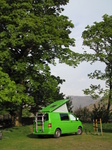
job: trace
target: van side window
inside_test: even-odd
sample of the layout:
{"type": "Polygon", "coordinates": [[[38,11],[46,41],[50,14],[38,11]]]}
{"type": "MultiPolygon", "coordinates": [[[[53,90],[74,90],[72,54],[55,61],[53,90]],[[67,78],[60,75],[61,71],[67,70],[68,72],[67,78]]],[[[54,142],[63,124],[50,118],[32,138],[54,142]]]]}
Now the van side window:
{"type": "Polygon", "coordinates": [[[68,114],[60,114],[60,117],[62,121],[64,121],[69,120],[69,118],[68,114]]]}
{"type": "Polygon", "coordinates": [[[44,121],[47,121],[48,119],[48,114],[45,114],[44,117],[44,121]]]}

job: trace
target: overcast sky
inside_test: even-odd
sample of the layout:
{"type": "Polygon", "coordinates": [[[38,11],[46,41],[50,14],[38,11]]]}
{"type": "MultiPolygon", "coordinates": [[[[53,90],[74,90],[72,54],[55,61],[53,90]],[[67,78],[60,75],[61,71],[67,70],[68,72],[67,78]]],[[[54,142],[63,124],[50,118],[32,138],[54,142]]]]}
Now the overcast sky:
{"type": "MultiPolygon", "coordinates": [[[[76,42],[75,41],[76,46],[71,48],[73,51],[81,53],[83,52],[82,45],[82,39],[81,37],[82,33],[87,25],[94,25],[92,24],[96,21],[98,22],[102,21],[102,16],[105,14],[112,15],[112,0],[70,0],[69,3],[63,8],[65,9],[64,14],[65,15],[69,17],[69,20],[71,20],[75,27],[75,28],[71,30],[72,32],[70,36],[73,38],[75,38],[76,42]]],[[[61,87],[61,92],[62,92],[67,96],[71,95],[78,96],[83,96],[84,94],[82,90],[89,87],[92,84],[101,84],[103,88],[104,86],[105,88],[105,84],[103,81],[97,80],[89,79],[87,75],[95,70],[104,70],[105,66],[103,63],[98,63],[91,65],[89,63],[83,62],[85,63],[82,63],[76,68],[71,67],[66,65],[67,64],[58,64],[55,66],[51,66],[51,73],[56,76],[60,76],[61,79],[65,79],[66,80],[61,87]]],[[[88,51],[90,52],[89,48],[88,51]]]]}

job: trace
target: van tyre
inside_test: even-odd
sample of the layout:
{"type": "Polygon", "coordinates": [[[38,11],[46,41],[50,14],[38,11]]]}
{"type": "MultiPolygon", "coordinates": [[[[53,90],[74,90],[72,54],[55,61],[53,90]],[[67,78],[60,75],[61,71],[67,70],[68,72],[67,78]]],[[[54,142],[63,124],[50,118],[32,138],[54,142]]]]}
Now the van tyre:
{"type": "Polygon", "coordinates": [[[60,129],[56,129],[54,135],[55,138],[59,138],[61,135],[61,130],[60,129]]]}
{"type": "Polygon", "coordinates": [[[79,127],[78,126],[77,135],[81,135],[82,133],[82,129],[83,128],[79,127]]]}

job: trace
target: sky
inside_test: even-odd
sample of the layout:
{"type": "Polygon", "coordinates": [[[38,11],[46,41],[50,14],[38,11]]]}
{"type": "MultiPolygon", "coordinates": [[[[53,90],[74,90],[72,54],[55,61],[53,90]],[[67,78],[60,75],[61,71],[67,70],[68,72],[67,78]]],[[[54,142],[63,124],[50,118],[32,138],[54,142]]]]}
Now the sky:
{"type": "MultiPolygon", "coordinates": [[[[71,20],[75,27],[72,29],[70,30],[72,31],[70,35],[71,38],[75,38],[75,47],[70,47],[71,49],[72,50],[76,52],[82,53],[84,49],[88,52],[93,52],[88,48],[86,46],[86,50],[85,48],[82,44],[83,40],[82,37],[81,39],[82,33],[87,25],[88,25],[92,26],[95,21],[98,22],[102,21],[102,16],[105,14],[112,15],[112,0],[70,0],[69,3],[63,8],[65,9],[63,13],[64,15],[69,17],[69,20],[71,20]]],[[[61,79],[65,79],[66,81],[61,85],[59,86],[61,87],[60,92],[61,92],[67,96],[71,96],[69,95],[76,96],[84,96],[83,90],[87,88],[92,84],[101,84],[102,87],[105,88],[105,82],[103,81],[98,80],[94,79],[89,79],[88,74],[92,72],[94,72],[94,70],[100,70],[104,71],[105,67],[105,64],[98,62],[94,64],[90,65],[90,63],[83,62],[76,68],[71,67],[65,64],[59,64],[58,62],[56,66],[52,66],[51,64],[51,74],[55,75],[56,76],[60,76],[61,79]]]]}

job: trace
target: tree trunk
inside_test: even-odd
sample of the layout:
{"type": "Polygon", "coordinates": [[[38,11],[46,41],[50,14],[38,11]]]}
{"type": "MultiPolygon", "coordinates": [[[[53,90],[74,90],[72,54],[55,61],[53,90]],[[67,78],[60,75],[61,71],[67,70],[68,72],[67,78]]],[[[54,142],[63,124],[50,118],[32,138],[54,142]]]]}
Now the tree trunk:
{"type": "Polygon", "coordinates": [[[109,96],[107,109],[107,114],[108,116],[106,117],[109,117],[110,106],[112,99],[112,68],[111,70],[110,77],[109,81],[110,79],[109,85],[110,89],[109,90],[109,96]]]}
{"type": "Polygon", "coordinates": [[[108,101],[107,110],[109,113],[110,106],[111,96],[112,98],[111,93],[111,89],[109,92],[109,97],[108,101]]]}
{"type": "Polygon", "coordinates": [[[19,110],[19,111],[16,115],[15,122],[15,126],[22,126],[22,105],[21,103],[19,110]]]}

